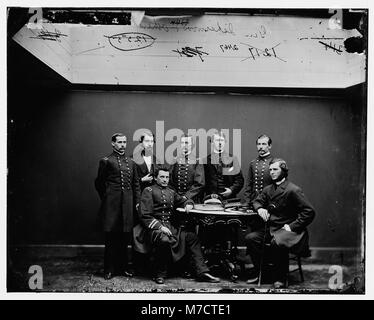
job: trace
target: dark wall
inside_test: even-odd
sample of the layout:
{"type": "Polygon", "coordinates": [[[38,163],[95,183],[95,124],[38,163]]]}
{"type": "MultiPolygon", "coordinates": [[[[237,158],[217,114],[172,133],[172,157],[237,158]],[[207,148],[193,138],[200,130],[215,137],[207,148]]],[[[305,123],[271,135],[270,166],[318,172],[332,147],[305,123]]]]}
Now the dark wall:
{"type": "Polygon", "coordinates": [[[249,161],[256,156],[255,138],[262,133],[267,133],[274,139],[273,154],[284,158],[289,162],[291,180],[300,186],[315,207],[317,216],[310,228],[312,246],[360,246],[363,182],[359,178],[364,176],[363,150],[361,137],[364,125],[362,119],[363,106],[346,98],[286,97],[216,94],[133,93],[126,92],[72,91],[63,92],[39,90],[26,91],[19,87],[19,91],[10,91],[8,98],[9,149],[8,154],[8,222],[9,238],[12,243],[98,243],[102,242],[101,233],[95,228],[99,200],[93,185],[99,159],[111,153],[110,138],[113,132],[121,131],[127,134],[130,141],[128,147],[131,151],[136,143],[131,141],[134,131],[139,128],[155,129],[155,120],[165,120],[165,131],[172,128],[186,129],[191,128],[242,128],[242,168],[246,177],[249,161]]]}

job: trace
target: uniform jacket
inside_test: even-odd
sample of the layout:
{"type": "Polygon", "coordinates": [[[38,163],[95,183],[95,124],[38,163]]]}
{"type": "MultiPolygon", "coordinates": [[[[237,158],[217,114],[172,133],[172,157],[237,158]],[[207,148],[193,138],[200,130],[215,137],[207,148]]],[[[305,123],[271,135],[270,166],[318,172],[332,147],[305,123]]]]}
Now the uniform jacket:
{"type": "Polygon", "coordinates": [[[105,232],[117,231],[130,232],[134,224],[134,214],[135,206],[140,200],[140,191],[139,182],[136,169],[135,164],[130,158],[125,155],[119,155],[116,151],[100,160],[97,177],[95,180],[95,187],[101,199],[100,216],[103,226],[105,232]]]}
{"type": "Polygon", "coordinates": [[[307,237],[306,228],[313,220],[315,216],[315,210],[305,196],[302,189],[286,179],[283,183],[276,187],[274,183],[264,188],[254,201],[253,205],[256,211],[260,208],[268,208],[270,204],[274,205],[276,207],[270,211],[270,217],[269,222],[270,232],[274,237],[278,245],[283,245],[290,248],[294,247],[300,252],[305,251],[307,244],[307,237]],[[284,224],[288,224],[292,232],[283,229],[284,224]],[[298,246],[302,243],[302,246],[298,246]]]}
{"type": "Polygon", "coordinates": [[[218,180],[221,175],[223,178],[224,186],[231,189],[232,193],[229,198],[234,198],[239,193],[242,188],[244,184],[244,180],[240,166],[237,158],[229,154],[225,153],[222,154],[222,162],[220,163],[218,154],[212,152],[206,159],[204,163],[205,181],[206,181],[205,194],[208,195],[214,193],[218,194],[223,192],[225,189],[219,188],[218,180]]]}
{"type": "Polygon", "coordinates": [[[152,187],[148,187],[143,190],[141,198],[140,211],[141,216],[142,228],[138,228],[134,233],[135,249],[140,252],[147,252],[152,245],[157,242],[161,234],[160,228],[164,226],[168,227],[171,231],[173,235],[170,238],[170,242],[174,261],[178,260],[184,256],[186,243],[185,240],[185,232],[182,232],[180,227],[176,223],[174,217],[178,212],[173,211],[178,207],[182,207],[188,204],[193,204],[193,201],[188,199],[184,196],[181,196],[169,186],[163,187],[155,183],[152,187]]]}
{"type": "Polygon", "coordinates": [[[199,197],[202,193],[205,185],[205,178],[204,169],[203,165],[199,163],[199,160],[195,157],[190,155],[188,156],[181,156],[176,158],[173,163],[170,167],[170,186],[174,188],[180,195],[183,195],[192,200],[197,201],[199,197]]]}
{"type": "Polygon", "coordinates": [[[154,176],[155,171],[158,165],[158,160],[153,154],[152,159],[151,169],[149,171],[147,165],[144,160],[143,156],[144,154],[144,150],[140,152],[139,152],[134,155],[133,159],[136,165],[137,173],[139,180],[141,192],[147,187],[152,186],[155,182],[155,180],[148,182],[142,182],[141,179],[149,173],[150,173],[151,176],[154,176]]]}
{"type": "Polygon", "coordinates": [[[244,195],[243,194],[244,199],[247,204],[251,204],[252,202],[264,188],[268,185],[272,184],[272,181],[269,170],[269,164],[273,158],[270,154],[264,157],[258,157],[250,162],[247,177],[244,195]]]}

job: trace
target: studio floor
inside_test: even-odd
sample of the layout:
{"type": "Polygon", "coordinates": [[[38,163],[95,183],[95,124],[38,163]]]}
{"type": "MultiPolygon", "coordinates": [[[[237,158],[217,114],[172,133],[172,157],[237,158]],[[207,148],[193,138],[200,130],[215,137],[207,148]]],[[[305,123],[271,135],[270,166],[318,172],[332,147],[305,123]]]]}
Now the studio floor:
{"type": "MultiPolygon", "coordinates": [[[[152,281],[147,275],[136,275],[130,279],[120,275],[107,281],[103,277],[103,263],[101,255],[93,256],[78,255],[74,257],[38,257],[26,255],[19,253],[8,259],[8,276],[7,288],[8,292],[29,292],[33,291],[50,292],[61,292],[104,293],[108,292],[137,293],[228,293],[246,294],[267,293],[326,294],[356,294],[364,293],[364,287],[363,272],[361,264],[354,260],[346,261],[338,265],[333,265],[311,258],[303,259],[303,270],[305,281],[300,283],[300,277],[298,272],[291,273],[289,280],[289,285],[287,289],[273,289],[271,283],[250,285],[246,283],[246,270],[252,266],[245,263],[245,269],[239,273],[239,279],[234,282],[221,274],[221,283],[205,283],[177,276],[172,276],[166,279],[165,284],[159,285],[152,281]],[[35,265],[40,266],[43,274],[43,288],[31,290],[29,284],[30,278],[34,274],[29,272],[29,267],[35,265]]],[[[291,270],[297,265],[290,265],[291,270]]]]}

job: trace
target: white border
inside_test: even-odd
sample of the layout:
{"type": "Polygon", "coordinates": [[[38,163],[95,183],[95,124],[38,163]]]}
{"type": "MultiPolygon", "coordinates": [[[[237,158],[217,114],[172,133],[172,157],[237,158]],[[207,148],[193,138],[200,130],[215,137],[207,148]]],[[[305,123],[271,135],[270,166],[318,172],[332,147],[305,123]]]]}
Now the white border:
{"type": "MultiPolygon", "coordinates": [[[[127,293],[119,294],[87,293],[6,293],[6,234],[7,230],[6,207],[6,198],[7,190],[6,185],[7,167],[6,150],[7,146],[6,93],[6,25],[7,17],[6,8],[10,6],[31,7],[136,7],[198,7],[243,8],[248,7],[248,1],[226,0],[209,1],[205,0],[173,1],[160,0],[156,2],[148,0],[112,0],[107,2],[74,0],[60,1],[53,0],[33,1],[29,0],[17,1],[5,0],[0,4],[1,10],[0,16],[1,22],[1,73],[2,74],[0,95],[1,101],[0,113],[1,125],[0,145],[2,150],[0,158],[0,171],[2,175],[0,182],[0,204],[1,208],[0,223],[2,227],[0,242],[1,263],[0,268],[0,299],[9,300],[19,299],[26,300],[65,300],[70,299],[81,300],[123,300],[164,300],[167,306],[167,300],[258,300],[264,299],[269,300],[289,299],[296,300],[316,299],[321,300],[349,300],[374,299],[374,289],[373,276],[370,271],[374,268],[372,253],[374,245],[373,240],[373,235],[369,230],[369,226],[373,226],[373,221],[374,197],[372,187],[372,182],[374,178],[372,166],[367,165],[367,195],[366,238],[366,295],[331,295],[263,294],[141,294],[127,293]]],[[[302,1],[298,0],[286,1],[254,0],[250,2],[252,8],[369,8],[369,57],[372,57],[372,44],[370,40],[373,27],[373,12],[374,8],[369,1],[355,0],[324,1],[320,0],[310,1],[302,1]]],[[[373,113],[370,108],[374,91],[369,90],[368,102],[367,151],[367,164],[374,163],[371,147],[373,136],[372,128],[373,120],[373,113]]],[[[369,71],[368,83],[372,84],[372,59],[369,59],[369,71]]]]}

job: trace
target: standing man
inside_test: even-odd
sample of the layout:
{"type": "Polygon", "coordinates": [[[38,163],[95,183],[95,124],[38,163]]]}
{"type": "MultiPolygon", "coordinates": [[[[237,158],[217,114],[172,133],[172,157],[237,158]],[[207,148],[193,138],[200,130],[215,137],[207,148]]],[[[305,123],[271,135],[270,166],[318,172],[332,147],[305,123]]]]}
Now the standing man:
{"type": "Polygon", "coordinates": [[[250,162],[249,167],[245,189],[244,196],[244,200],[247,205],[252,206],[252,202],[263,189],[263,188],[272,183],[272,181],[269,170],[269,166],[270,162],[273,158],[270,153],[272,145],[272,140],[269,136],[262,134],[257,138],[256,143],[258,153],[258,157],[250,162]]]}
{"type": "MultiPolygon", "coordinates": [[[[153,133],[149,130],[145,129],[141,134],[139,143],[140,143],[141,150],[133,155],[133,158],[136,165],[137,173],[139,179],[140,185],[140,193],[146,188],[152,186],[155,182],[155,178],[154,173],[156,169],[159,165],[159,163],[153,151],[155,141],[153,133]]],[[[141,275],[148,273],[150,264],[149,263],[149,257],[138,250],[139,248],[135,245],[132,252],[133,260],[133,264],[137,273],[141,275]]],[[[136,218],[134,232],[134,237],[136,237],[138,233],[141,229],[139,217],[136,218]]]]}
{"type": "MultiPolygon", "coordinates": [[[[244,184],[244,180],[238,159],[225,151],[226,138],[223,132],[215,131],[211,138],[212,150],[210,155],[206,159],[204,166],[206,185],[205,192],[207,196],[217,194],[224,200],[235,198],[242,188],[244,184]]],[[[205,254],[215,256],[214,252],[219,251],[219,260],[231,262],[224,266],[233,278],[237,276],[233,274],[231,251],[234,245],[238,243],[238,230],[236,225],[228,225],[216,224],[202,227],[199,235],[205,248],[205,254]]]]}
{"type": "Polygon", "coordinates": [[[212,151],[210,155],[208,155],[204,164],[205,179],[206,183],[205,192],[207,195],[214,194],[218,194],[224,199],[235,198],[242,188],[244,184],[244,180],[240,166],[237,158],[224,151],[226,140],[225,136],[223,132],[216,131],[211,137],[212,151]]]}
{"type": "Polygon", "coordinates": [[[141,192],[147,187],[152,186],[155,180],[154,175],[155,168],[157,167],[157,160],[153,152],[154,140],[154,136],[151,131],[145,130],[143,134],[142,134],[140,138],[140,142],[142,149],[141,151],[135,154],[133,158],[136,164],[137,171],[138,177],[140,180],[140,184],[141,192]]]}
{"type": "MultiPolygon", "coordinates": [[[[170,171],[170,186],[180,195],[192,200],[196,203],[202,202],[203,194],[205,183],[204,167],[199,161],[193,153],[194,145],[193,137],[189,135],[183,135],[180,139],[180,147],[178,151],[178,156],[174,159],[174,163],[171,164],[170,171]]],[[[194,232],[196,231],[196,223],[186,215],[181,214],[179,220],[182,229],[194,232]]],[[[183,275],[189,277],[191,273],[191,266],[185,264],[181,264],[184,271],[183,275]]]]}
{"type": "Polygon", "coordinates": [[[200,200],[205,184],[204,168],[202,164],[200,164],[198,159],[191,153],[194,145],[192,136],[185,135],[180,138],[180,147],[179,154],[170,168],[171,175],[170,178],[170,186],[174,188],[180,196],[184,196],[196,202],[200,200]]]}
{"type": "Polygon", "coordinates": [[[184,231],[176,224],[173,218],[175,214],[173,210],[178,206],[184,206],[187,213],[193,208],[193,201],[181,196],[168,186],[169,180],[169,169],[165,166],[160,166],[155,170],[156,182],[152,187],[145,188],[141,197],[141,218],[146,231],[146,237],[155,250],[155,280],[157,284],[163,284],[167,273],[167,268],[171,257],[171,262],[178,262],[189,251],[192,259],[198,281],[219,282],[219,279],[209,274],[209,270],[205,263],[201,250],[200,243],[195,233],[184,231]]]}
{"type": "Polygon", "coordinates": [[[140,197],[140,188],[135,163],[125,153],[127,143],[127,139],[125,135],[121,133],[117,133],[112,136],[112,142],[113,152],[108,156],[100,160],[97,178],[95,181],[95,186],[101,200],[100,216],[105,234],[104,279],[110,279],[115,275],[133,276],[128,269],[128,265],[127,246],[131,241],[132,230],[134,221],[134,208],[139,205],[140,197]]]}
{"type": "Polygon", "coordinates": [[[285,286],[288,269],[288,254],[290,250],[296,254],[301,254],[308,251],[308,235],[306,227],[312,222],[315,216],[315,211],[300,188],[288,180],[288,168],[286,163],[283,159],[275,158],[270,163],[270,173],[272,180],[272,184],[265,187],[261,193],[257,196],[253,203],[253,207],[258,214],[269,227],[264,225],[261,229],[257,230],[246,235],[247,250],[251,257],[254,267],[247,283],[253,283],[257,281],[259,274],[263,252],[263,241],[270,244],[270,252],[272,260],[274,264],[274,288],[281,288],[285,286]]]}

